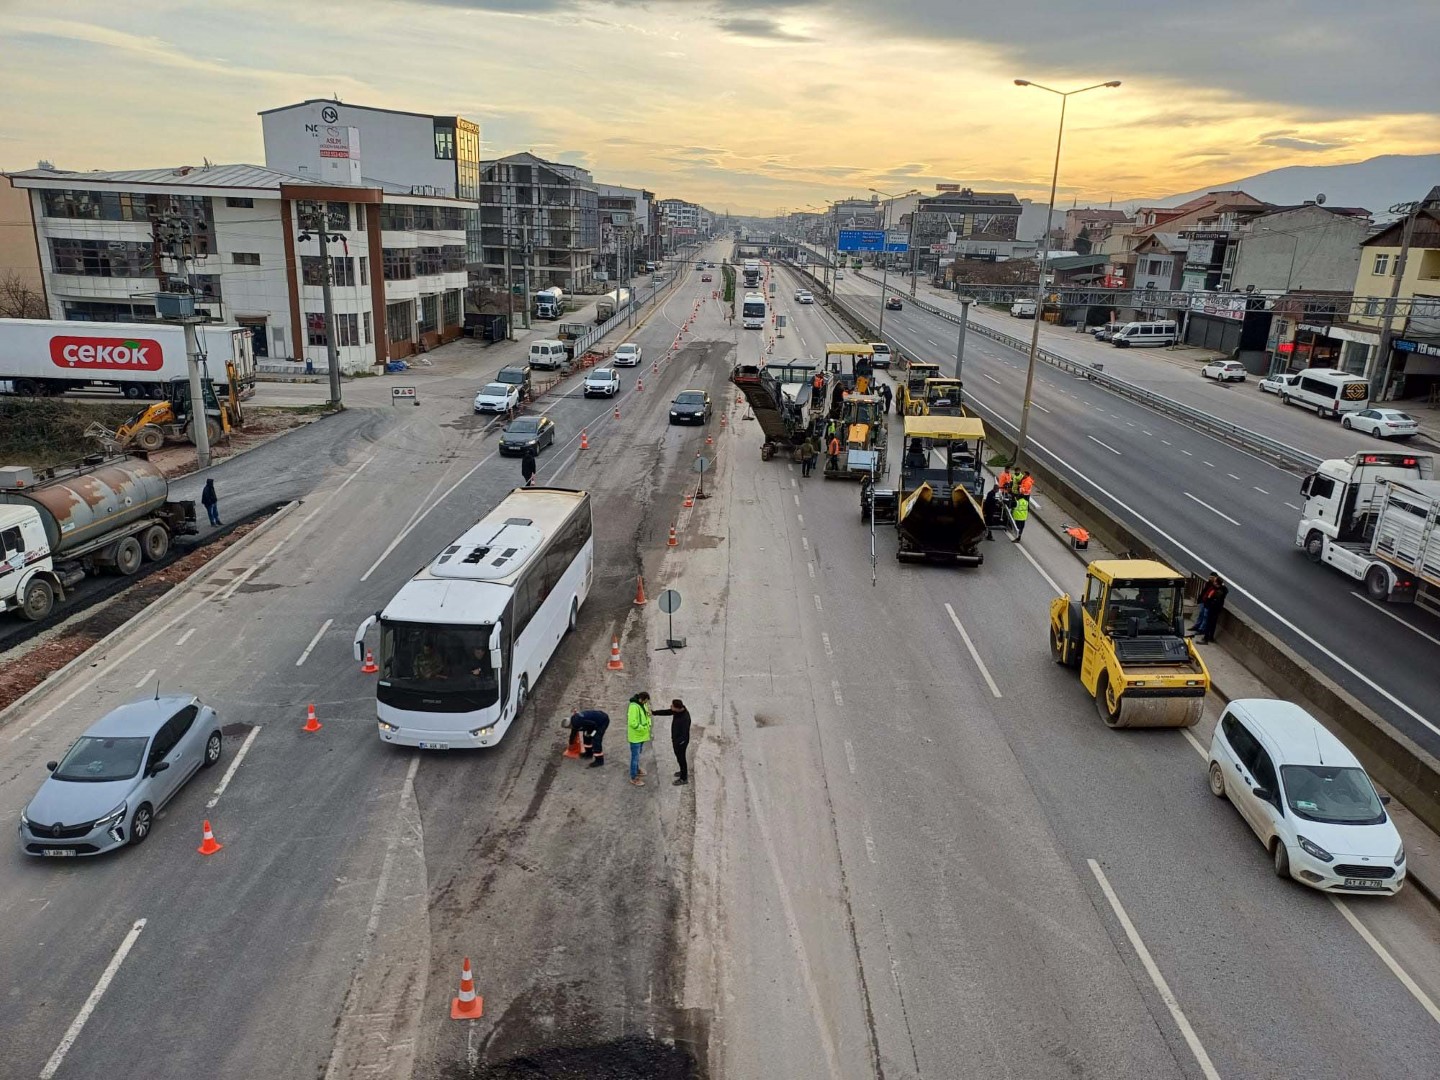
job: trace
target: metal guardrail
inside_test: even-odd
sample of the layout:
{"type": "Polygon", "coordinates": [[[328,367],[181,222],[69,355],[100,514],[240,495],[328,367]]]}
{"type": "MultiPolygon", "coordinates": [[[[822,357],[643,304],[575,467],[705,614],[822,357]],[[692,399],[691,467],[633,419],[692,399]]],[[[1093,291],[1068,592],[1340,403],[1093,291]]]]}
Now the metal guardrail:
{"type": "MultiPolygon", "coordinates": [[[[1102,364],[1078,361],[1043,348],[1037,351],[1037,358],[1061,370],[1087,378],[1102,388],[1160,413],[1181,421],[1198,430],[1303,471],[1314,471],[1323,459],[1206,412],[1184,404],[1104,372],[1102,364]]],[[[1020,352],[1029,354],[1029,343],[970,319],[968,328],[1020,352]]],[[[920,299],[906,296],[907,302],[958,326],[960,316],[920,299]]],[[[874,326],[839,300],[832,298],[833,305],[845,308],[847,315],[872,330],[874,326]]],[[[862,273],[855,273],[858,278],[878,285],[877,279],[862,273]]],[[[901,290],[891,287],[890,291],[900,294],[901,290]]]]}

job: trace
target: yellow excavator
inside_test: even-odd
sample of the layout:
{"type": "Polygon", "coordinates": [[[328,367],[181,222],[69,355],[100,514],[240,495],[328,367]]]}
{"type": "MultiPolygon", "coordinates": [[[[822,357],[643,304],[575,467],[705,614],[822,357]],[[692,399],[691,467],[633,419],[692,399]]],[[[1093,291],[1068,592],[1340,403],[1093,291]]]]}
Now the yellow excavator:
{"type": "Polygon", "coordinates": [[[1156,560],[1096,560],[1088,566],[1084,597],[1077,600],[1065,594],[1052,601],[1050,639],[1052,656],[1057,663],[1078,669],[1082,685],[1093,696],[1100,718],[1111,728],[1146,727],[1192,727],[1199,721],[1210,680],[1207,668],[1185,631],[1183,607],[1184,576],[1156,560]]]}
{"type": "MultiPolygon", "coordinates": [[[[165,397],[146,406],[112,431],[96,422],[86,431],[112,451],[136,450],[149,452],[160,449],[167,442],[194,442],[193,422],[188,379],[177,378],[164,385],[165,397]]],[[[223,401],[217,398],[213,384],[209,379],[203,380],[207,437],[212,444],[243,424],[243,413],[233,377],[227,398],[223,401]]]]}

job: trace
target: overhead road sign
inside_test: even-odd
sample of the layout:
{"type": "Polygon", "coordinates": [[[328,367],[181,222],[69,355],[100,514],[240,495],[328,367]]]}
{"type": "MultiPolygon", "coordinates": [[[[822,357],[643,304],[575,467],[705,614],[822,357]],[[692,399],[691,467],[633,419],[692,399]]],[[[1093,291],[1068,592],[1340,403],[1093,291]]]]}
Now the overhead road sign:
{"type": "Polygon", "coordinates": [[[837,249],[841,251],[858,251],[879,252],[884,250],[886,238],[883,230],[840,229],[838,233],[837,249]]]}

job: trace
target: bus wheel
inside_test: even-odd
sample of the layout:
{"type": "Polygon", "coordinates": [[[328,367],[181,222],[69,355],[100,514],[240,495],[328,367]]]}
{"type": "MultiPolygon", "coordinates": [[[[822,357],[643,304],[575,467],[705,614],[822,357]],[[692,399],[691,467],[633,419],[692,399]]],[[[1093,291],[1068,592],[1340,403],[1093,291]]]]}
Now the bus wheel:
{"type": "Polygon", "coordinates": [[[578,620],[578,599],[572,599],[568,620],[568,631],[573,632],[576,628],[578,620]]]}
{"type": "Polygon", "coordinates": [[[516,716],[518,717],[523,710],[528,701],[528,676],[522,676],[518,688],[516,702],[516,716]]]}

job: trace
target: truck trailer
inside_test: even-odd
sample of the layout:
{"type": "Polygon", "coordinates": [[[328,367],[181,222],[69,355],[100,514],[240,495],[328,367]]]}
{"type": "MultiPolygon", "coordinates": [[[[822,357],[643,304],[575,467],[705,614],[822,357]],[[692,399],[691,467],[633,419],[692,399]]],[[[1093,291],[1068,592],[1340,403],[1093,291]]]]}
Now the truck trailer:
{"type": "Polygon", "coordinates": [[[622,312],[630,305],[631,291],[627,288],[618,288],[598,298],[597,302],[595,322],[600,324],[608,321],[618,313],[622,312]]]}
{"type": "Polygon", "coordinates": [[[1324,461],[1301,485],[1305,498],[1295,542],[1312,561],[1327,564],[1363,583],[1372,600],[1400,603],[1440,599],[1440,481],[1436,481],[1432,455],[1400,452],[1361,452],[1347,458],[1324,461]]]}
{"type": "MultiPolygon", "coordinates": [[[[0,385],[21,396],[47,396],[100,387],[115,388],[131,399],[163,397],[163,387],[175,379],[189,377],[184,327],[161,323],[111,323],[16,319],[0,319],[0,385]]],[[[209,376],[222,395],[233,380],[241,397],[253,390],[255,378],[252,331],[239,326],[201,325],[196,328],[209,376]]]]}
{"type": "Polygon", "coordinates": [[[46,617],[68,589],[88,575],[107,572],[131,577],[145,561],[157,561],[167,554],[175,537],[197,532],[194,501],[169,501],[168,481],[160,469],[144,458],[124,455],[96,455],[75,464],[38,471],[19,466],[0,467],[0,610],[17,612],[34,622],[46,617]]]}
{"type": "Polygon", "coordinates": [[[559,319],[564,313],[564,291],[558,287],[552,287],[536,292],[533,297],[533,314],[535,318],[544,319],[559,319]]]}

